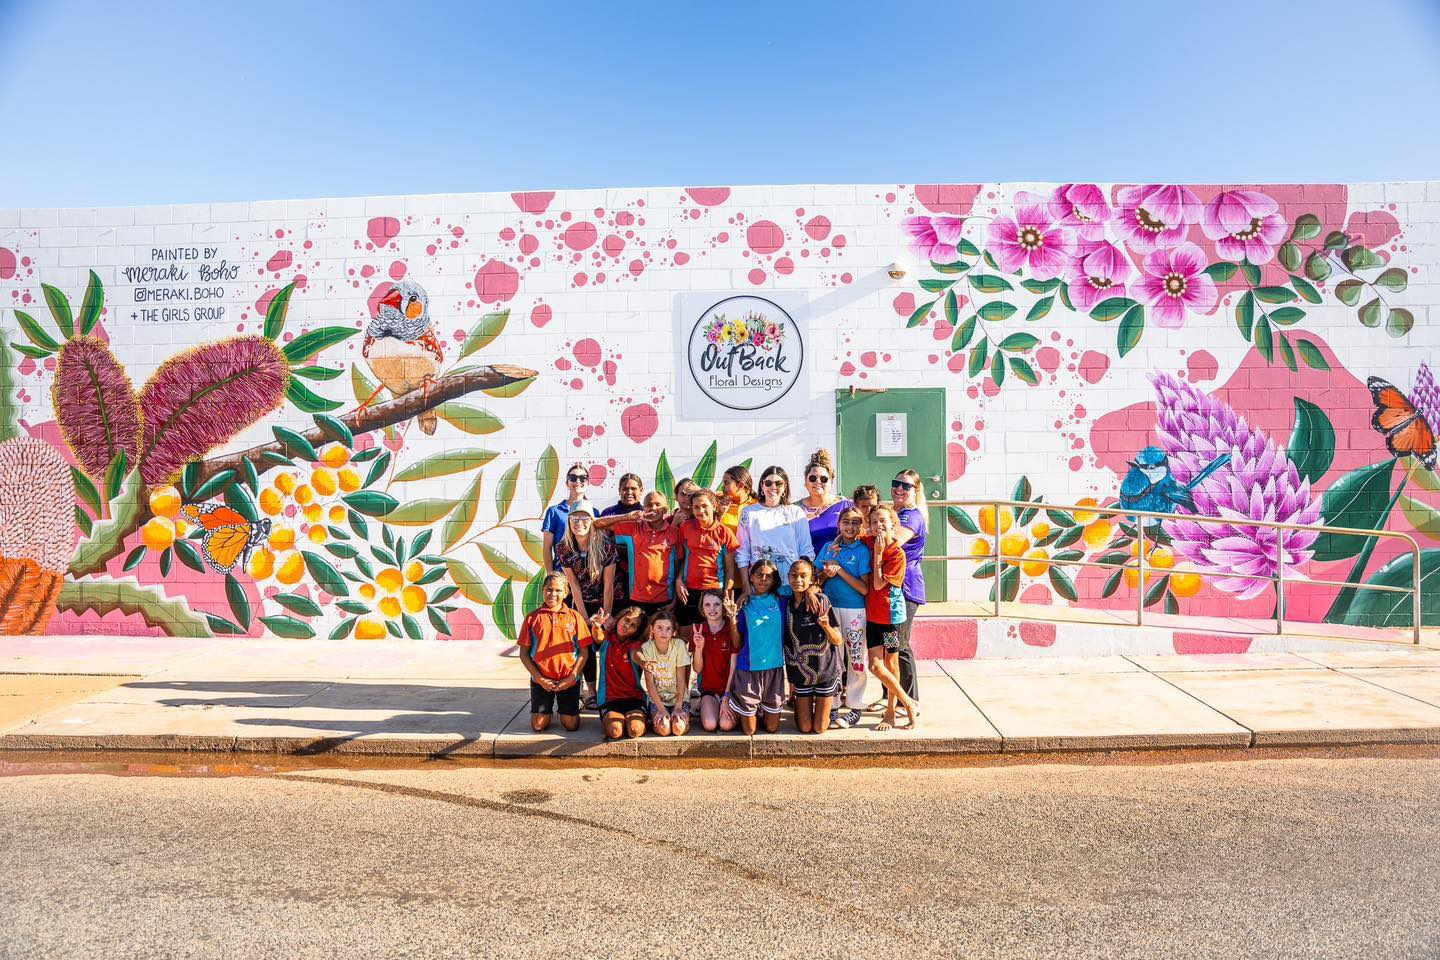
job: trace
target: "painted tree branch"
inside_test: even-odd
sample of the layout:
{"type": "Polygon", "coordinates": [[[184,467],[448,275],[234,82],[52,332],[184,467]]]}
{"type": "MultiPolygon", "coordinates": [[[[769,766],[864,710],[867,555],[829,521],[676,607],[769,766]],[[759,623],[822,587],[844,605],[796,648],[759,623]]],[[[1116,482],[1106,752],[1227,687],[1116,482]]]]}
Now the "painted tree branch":
{"type": "MultiPolygon", "coordinates": [[[[477,391],[496,389],[532,379],[538,375],[534,370],[506,364],[495,364],[440,378],[427,390],[419,390],[345,415],[338,418],[357,435],[407,421],[440,404],[477,391]]],[[[208,459],[202,462],[199,482],[228,469],[238,469],[245,458],[255,462],[264,452],[292,453],[282,441],[274,441],[241,451],[208,459]]],[[[329,437],[319,426],[300,434],[317,448],[329,437]]]]}

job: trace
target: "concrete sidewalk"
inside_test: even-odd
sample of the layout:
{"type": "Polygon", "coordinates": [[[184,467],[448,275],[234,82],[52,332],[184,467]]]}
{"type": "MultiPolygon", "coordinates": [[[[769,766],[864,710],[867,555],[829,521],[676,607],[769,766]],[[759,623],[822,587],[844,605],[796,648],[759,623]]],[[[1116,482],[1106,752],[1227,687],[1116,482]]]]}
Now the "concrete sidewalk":
{"type": "Polygon", "coordinates": [[[1440,650],[1394,646],[1340,652],[921,661],[921,729],[880,733],[871,714],[855,729],[804,737],[787,718],[780,734],[751,737],[727,733],[604,743],[594,714],[587,714],[576,734],[534,734],[529,731],[527,677],[518,662],[462,643],[267,641],[181,641],[158,638],[41,638],[0,639],[0,750],[172,750],[503,757],[761,757],[1022,752],[1159,748],[1283,746],[1440,742],[1440,650]]]}

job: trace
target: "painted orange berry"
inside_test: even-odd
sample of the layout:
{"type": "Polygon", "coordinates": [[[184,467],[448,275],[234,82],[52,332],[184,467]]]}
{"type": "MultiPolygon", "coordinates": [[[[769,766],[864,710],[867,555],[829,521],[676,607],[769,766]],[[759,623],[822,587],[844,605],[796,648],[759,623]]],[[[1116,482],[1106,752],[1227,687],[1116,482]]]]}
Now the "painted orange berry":
{"type": "Polygon", "coordinates": [[[994,555],[994,548],[992,542],[983,538],[978,538],[972,543],[969,554],[973,557],[990,557],[994,555]]]}
{"type": "Polygon", "coordinates": [[[404,578],[399,569],[392,567],[388,567],[379,571],[376,577],[376,584],[380,589],[389,594],[398,593],[404,585],[404,578]]]}
{"type": "Polygon", "coordinates": [[[378,606],[379,612],[389,619],[394,619],[400,616],[401,610],[401,602],[397,597],[391,596],[386,596],[381,599],[378,606]]]}
{"type": "Polygon", "coordinates": [[[293,585],[299,582],[305,572],[304,561],[299,553],[291,553],[281,564],[276,574],[276,579],[281,583],[287,585],[293,585]]]}
{"type": "Polygon", "coordinates": [[[374,584],[366,583],[358,587],[358,592],[362,599],[366,601],[373,601],[377,595],[377,590],[374,584]]]}
{"type": "Polygon", "coordinates": [[[1022,557],[1030,545],[1030,541],[1022,534],[1017,532],[1003,536],[1001,540],[1001,554],[1005,557],[1022,557]]]}
{"type": "Polygon", "coordinates": [[[384,638],[387,632],[383,621],[372,617],[364,617],[358,621],[355,631],[355,637],[360,640],[376,640],[384,638]]]}
{"type": "Polygon", "coordinates": [[[270,550],[264,547],[260,547],[253,552],[249,561],[248,570],[252,578],[258,581],[268,579],[275,572],[275,554],[270,550]]]}
{"type": "Polygon", "coordinates": [[[315,492],[309,484],[303,484],[295,488],[294,493],[294,498],[297,503],[303,506],[312,502],[315,498],[315,492]]]}
{"type": "Polygon", "coordinates": [[[1170,592],[1178,597],[1187,598],[1195,596],[1199,591],[1204,582],[1201,575],[1192,571],[1179,571],[1172,574],[1170,580],[1170,592]]]}
{"type": "Polygon", "coordinates": [[[318,523],[324,517],[324,509],[320,504],[312,503],[305,507],[303,513],[307,521],[314,523],[318,523]]]}
{"type": "Polygon", "coordinates": [[[173,519],[178,515],[181,505],[181,497],[177,489],[173,486],[165,485],[152,490],[149,497],[149,504],[150,510],[155,516],[173,519]]]}
{"type": "Polygon", "coordinates": [[[1026,562],[1021,564],[1021,569],[1026,575],[1034,577],[1045,575],[1050,566],[1048,562],[1042,562],[1049,556],[1043,548],[1033,548],[1025,553],[1026,562]]]}
{"type": "Polygon", "coordinates": [[[322,467],[314,470],[311,476],[311,484],[317,494],[323,497],[328,497],[334,495],[338,489],[338,479],[334,470],[322,467]]]}
{"type": "Polygon", "coordinates": [[[1168,569],[1174,567],[1175,559],[1173,551],[1167,546],[1158,546],[1147,556],[1147,562],[1149,566],[1160,569],[1168,569]]]}
{"type": "Polygon", "coordinates": [[[268,538],[268,545],[276,552],[282,552],[293,548],[295,544],[295,532],[292,527],[284,526],[276,526],[268,538]]]}
{"type": "Polygon", "coordinates": [[[308,529],[307,536],[310,541],[315,544],[323,544],[329,539],[329,535],[325,527],[316,525],[308,529]]]}
{"type": "Polygon", "coordinates": [[[1037,541],[1047,536],[1051,529],[1049,524],[1045,522],[1034,523],[1031,529],[1031,535],[1033,539],[1037,541]]]}
{"type": "Polygon", "coordinates": [[[142,529],[142,543],[152,551],[163,551],[174,543],[176,535],[175,523],[171,519],[161,516],[156,516],[149,520],[142,529]]]}
{"type": "Polygon", "coordinates": [[[320,462],[329,467],[338,468],[347,464],[350,459],[350,453],[344,446],[338,443],[331,443],[320,450],[320,462]]]}
{"type": "MultiPolygon", "coordinates": [[[[996,512],[994,506],[984,506],[979,509],[979,525],[982,531],[987,534],[994,534],[996,530],[996,512]]],[[[999,532],[1004,533],[1012,526],[1014,518],[1013,511],[1008,507],[1001,507],[999,514],[999,532]]]]}
{"type": "Polygon", "coordinates": [[[288,496],[295,491],[297,484],[296,475],[292,472],[285,471],[278,474],[275,479],[274,483],[276,488],[283,494],[288,496]]]}
{"type": "Polygon", "coordinates": [[[1113,526],[1110,522],[1103,520],[1096,520],[1085,527],[1083,535],[1084,542],[1091,548],[1101,548],[1109,543],[1113,530],[1113,526]]]}
{"type": "MultiPolygon", "coordinates": [[[[1092,523],[1100,516],[1097,512],[1078,510],[1072,514],[1077,523],[1084,525],[1088,525],[1092,523]]],[[[1081,498],[1077,502],[1077,506],[1098,506],[1097,500],[1092,497],[1081,498]]]]}
{"type": "Polygon", "coordinates": [[[362,479],[360,474],[354,467],[346,466],[337,470],[337,478],[341,491],[348,493],[358,491],[362,485],[362,479]]]}
{"type": "Polygon", "coordinates": [[[335,505],[328,510],[328,518],[331,524],[338,524],[345,521],[347,512],[343,506],[335,505]]]}
{"type": "Polygon", "coordinates": [[[420,586],[411,585],[404,588],[402,595],[403,606],[407,611],[413,614],[419,613],[424,610],[428,600],[425,590],[420,586]]]}
{"type": "Polygon", "coordinates": [[[258,500],[259,506],[267,515],[274,516],[280,514],[283,508],[283,497],[280,491],[273,487],[268,487],[261,491],[258,500]]]}
{"type": "Polygon", "coordinates": [[[408,582],[413,583],[419,580],[425,573],[424,565],[417,560],[408,564],[405,569],[405,578],[408,582]]]}

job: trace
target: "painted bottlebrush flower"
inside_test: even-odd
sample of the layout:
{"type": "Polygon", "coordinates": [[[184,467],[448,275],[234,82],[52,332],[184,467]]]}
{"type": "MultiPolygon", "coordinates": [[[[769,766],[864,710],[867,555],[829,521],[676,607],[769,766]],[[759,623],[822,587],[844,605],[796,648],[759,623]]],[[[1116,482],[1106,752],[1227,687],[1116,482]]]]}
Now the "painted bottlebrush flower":
{"type": "Polygon", "coordinates": [[[947,264],[955,262],[959,256],[957,247],[962,237],[964,218],[943,216],[931,217],[917,216],[906,218],[902,223],[902,228],[910,240],[911,247],[920,256],[934,262],[947,264]]]}
{"type": "Polygon", "coordinates": [[[1158,402],[1157,430],[1173,477],[1184,485],[1220,455],[1230,453],[1231,461],[1192,490],[1195,514],[1226,519],[1225,525],[1170,519],[1163,523],[1175,551],[1196,566],[1217,589],[1234,594],[1240,599],[1252,599],[1270,589],[1270,582],[1239,575],[1275,576],[1282,553],[1286,571],[1310,561],[1316,531],[1280,530],[1246,524],[1246,520],[1314,524],[1321,518],[1321,504],[1282,447],[1259,430],[1252,427],[1228,405],[1169,374],[1153,376],[1158,402]]]}
{"type": "Polygon", "coordinates": [[[1135,252],[1144,254],[1183,242],[1189,226],[1199,221],[1203,209],[1199,199],[1188,187],[1177,185],[1144,185],[1124,188],[1118,192],[1120,210],[1116,222],[1122,238],[1135,252]]]}
{"type": "Polygon", "coordinates": [[[1002,271],[1010,272],[1026,268],[1035,279],[1054,279],[1062,274],[1074,253],[1075,241],[1071,233],[1057,225],[1048,204],[1017,204],[1014,218],[1002,215],[995,218],[987,227],[987,248],[1002,271]]]}
{"type": "Polygon", "coordinates": [[[1087,312],[1106,299],[1126,296],[1126,283],[1134,273],[1134,269],[1122,250],[1108,241],[1081,241],[1066,273],[1069,296],[1077,309],[1087,312]]]}
{"type": "Polygon", "coordinates": [[[143,415],[143,438],[140,457],[141,475],[148,485],[171,482],[188,461],[202,457],[280,406],[289,382],[289,369],[277,345],[262,336],[242,336],[207,344],[178,354],[163,363],[146,383],[139,396],[143,415]]]}
{"type": "Polygon", "coordinates": [[[1136,285],[1139,296],[1151,309],[1151,316],[1159,327],[1178,328],[1183,325],[1187,312],[1205,313],[1212,309],[1218,300],[1218,291],[1211,277],[1204,272],[1206,262],[1203,252],[1195,244],[1185,243],[1172,249],[1157,250],[1146,257],[1143,266],[1144,274],[1136,285]]]}
{"type": "Polygon", "coordinates": [[[1205,205],[1202,220],[1202,229],[1206,237],[1216,241],[1216,252],[1228,260],[1248,259],[1253,264],[1266,264],[1274,258],[1276,245],[1284,239],[1287,225],[1284,217],[1280,215],[1278,203],[1267,195],[1253,191],[1223,191],[1205,205]]]}
{"type": "Polygon", "coordinates": [[[137,460],[141,434],[141,411],[134,389],[124,368],[103,341],[91,336],[81,336],[66,341],[60,351],[51,393],[56,420],[64,437],[86,474],[98,481],[119,452],[123,452],[132,468],[137,460]]]}
{"type": "Polygon", "coordinates": [[[1051,204],[1057,217],[1057,222],[1062,226],[1074,229],[1081,241],[1097,241],[1103,238],[1105,225],[1111,220],[1113,213],[1103,190],[1094,184],[1064,184],[1057,188],[1052,195],[1051,204]]]}

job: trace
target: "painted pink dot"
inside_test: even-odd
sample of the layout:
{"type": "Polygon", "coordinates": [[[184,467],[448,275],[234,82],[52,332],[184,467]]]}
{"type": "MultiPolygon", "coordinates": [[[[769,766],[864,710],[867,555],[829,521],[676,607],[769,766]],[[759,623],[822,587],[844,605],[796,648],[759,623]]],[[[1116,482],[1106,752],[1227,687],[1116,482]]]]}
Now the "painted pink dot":
{"type": "Polygon", "coordinates": [[[1069,469],[1073,472],[1079,472],[1083,467],[1083,458],[1079,456],[1075,456],[1069,459],[1068,464],[1069,469]]]}
{"type": "Polygon", "coordinates": [[[893,302],[893,306],[895,311],[899,316],[907,318],[912,315],[916,308],[917,304],[913,293],[906,292],[896,296],[893,302]]]}
{"type": "Polygon", "coordinates": [[[569,359],[564,357],[560,357],[555,360],[555,366],[558,370],[565,371],[571,370],[573,365],[569,359]]]}
{"type": "Polygon", "coordinates": [[[600,343],[592,338],[585,338],[575,344],[572,351],[577,362],[584,366],[593,367],[600,363],[601,353],[600,343]]]}
{"type": "Polygon", "coordinates": [[[775,270],[778,274],[785,275],[789,275],[793,273],[794,267],[794,262],[788,257],[782,257],[777,259],[774,265],[775,270]]]}
{"type": "Polygon", "coordinates": [[[754,268],[749,271],[747,277],[750,282],[755,285],[760,285],[764,283],[766,279],[766,274],[761,268],[754,268]]]}
{"type": "Polygon", "coordinates": [[[570,385],[573,389],[578,391],[583,389],[584,383],[582,379],[577,377],[570,381],[570,385]]]}
{"type": "Polygon", "coordinates": [[[588,275],[583,272],[578,272],[573,276],[572,281],[575,286],[583,287],[588,283],[589,279],[588,275]]]}
{"type": "Polygon", "coordinates": [[[511,299],[519,288],[519,272],[512,266],[490,259],[477,272],[474,279],[474,289],[478,298],[484,303],[498,303],[511,299]]]}
{"type": "Polygon", "coordinates": [[[627,211],[621,211],[616,214],[615,220],[616,226],[629,226],[635,223],[635,218],[633,214],[627,211]]]}
{"type": "Polygon", "coordinates": [[[816,241],[822,241],[828,236],[832,228],[830,219],[822,215],[817,215],[809,220],[804,226],[805,233],[816,241]]]}
{"type": "Polygon", "coordinates": [[[450,231],[454,237],[459,238],[464,236],[464,229],[458,226],[452,226],[450,231]]]}
{"type": "Polygon", "coordinates": [[[867,367],[872,367],[876,366],[877,360],[877,354],[873,351],[866,351],[860,356],[860,360],[863,365],[867,367]]]}
{"type": "Polygon", "coordinates": [[[593,436],[594,430],[590,425],[581,425],[577,430],[577,436],[582,439],[588,440],[593,436]]]}
{"type": "Polygon", "coordinates": [[[616,375],[618,371],[618,365],[612,360],[606,360],[602,366],[603,378],[608,385],[614,386],[616,381],[616,375]]]}
{"type": "Polygon", "coordinates": [[[856,367],[852,362],[846,361],[840,366],[840,374],[847,377],[855,375],[856,367]]]}
{"type": "Polygon", "coordinates": [[[643,261],[637,258],[631,261],[628,266],[629,272],[634,276],[638,277],[645,270],[645,265],[643,261]]]}
{"type": "Polygon", "coordinates": [[[538,328],[543,327],[551,321],[553,314],[551,306],[547,304],[542,303],[536,305],[531,312],[530,318],[533,325],[538,328]]]}
{"type": "MultiPolygon", "coordinates": [[[[942,319],[937,320],[933,328],[933,336],[936,341],[944,341],[950,338],[954,330],[953,326],[942,319]]],[[[885,358],[888,363],[890,356],[886,353],[885,358]]]]}
{"type": "Polygon", "coordinates": [[[426,250],[427,255],[434,256],[438,251],[438,247],[433,243],[427,245],[426,250]]]}
{"type": "Polygon", "coordinates": [[[978,437],[971,436],[966,439],[965,444],[971,452],[979,449],[980,442],[978,437]]]}
{"type": "Polygon", "coordinates": [[[277,272],[288,268],[292,265],[293,256],[292,252],[287,250],[277,251],[267,262],[266,270],[272,272],[277,272]]]}
{"type": "Polygon", "coordinates": [[[588,248],[596,242],[598,234],[595,225],[587,221],[581,221],[573,224],[563,232],[562,237],[566,245],[575,250],[583,250],[588,248]]]}
{"type": "Polygon", "coordinates": [[[531,234],[526,234],[520,237],[519,248],[522,254],[529,256],[535,252],[539,245],[539,241],[537,237],[531,234]]]}
{"type": "Polygon", "coordinates": [[[28,375],[36,371],[38,366],[34,359],[26,357],[22,359],[17,367],[18,372],[22,375],[28,375]]]}
{"type": "Polygon", "coordinates": [[[278,288],[271,288],[264,293],[255,303],[255,307],[257,314],[263,316],[268,308],[271,301],[279,291],[278,288]]]}
{"type": "Polygon", "coordinates": [[[690,187],[686,189],[687,195],[696,203],[706,207],[712,207],[720,204],[730,197],[731,190],[727,187],[690,187]]]}
{"type": "Polygon", "coordinates": [[[967,465],[967,454],[965,450],[960,444],[951,442],[947,446],[947,479],[952,482],[959,479],[964,475],[967,465]]]}
{"type": "Polygon", "coordinates": [[[282,229],[277,229],[274,234],[276,238],[283,238],[286,232],[282,229]]]}
{"type": "Polygon", "coordinates": [[[1047,372],[1053,372],[1059,367],[1061,360],[1061,355],[1056,349],[1047,346],[1036,352],[1036,361],[1041,368],[1047,372]]]}
{"type": "Polygon", "coordinates": [[[1110,358],[1104,354],[1094,351],[1085,351],[1080,360],[1079,371],[1081,378],[1091,384],[1096,384],[1104,377],[1110,364],[1110,358]]]}
{"type": "Polygon", "coordinates": [[[1193,382],[1206,381],[1215,379],[1218,373],[1218,362],[1214,356],[1205,350],[1198,350],[1187,359],[1187,368],[1188,378],[1193,382]]]}
{"type": "Polygon", "coordinates": [[[297,274],[294,278],[295,290],[304,290],[308,284],[308,277],[304,274],[297,274]]]}
{"type": "Polygon", "coordinates": [[[847,242],[847,238],[843,235],[836,235],[833,240],[832,243],[835,248],[842,248],[846,246],[847,242]]]}
{"type": "Polygon", "coordinates": [[[509,242],[514,240],[516,236],[516,232],[513,228],[505,227],[499,233],[499,237],[502,241],[509,242]]]}
{"type": "Polygon", "coordinates": [[[764,255],[771,254],[779,250],[785,244],[785,233],[774,221],[762,220],[752,224],[747,228],[746,237],[748,246],[757,253],[764,255]]]}
{"type": "Polygon", "coordinates": [[[582,440],[578,437],[572,439],[572,446],[579,448],[582,444],[582,440]]]}
{"type": "Polygon", "coordinates": [[[1078,419],[1083,419],[1087,414],[1087,408],[1082,404],[1077,404],[1074,410],[1074,416],[1078,419]]]}
{"type": "Polygon", "coordinates": [[[960,373],[966,369],[968,359],[966,353],[956,353],[949,358],[946,365],[951,372],[960,373]]]}
{"type": "Polygon", "coordinates": [[[602,241],[602,247],[605,253],[612,257],[618,257],[625,247],[625,243],[624,239],[614,234],[610,234],[602,241]]]}
{"type": "Polygon", "coordinates": [[[623,433],[635,443],[644,443],[656,434],[658,428],[658,414],[655,408],[646,402],[629,406],[621,413],[621,425],[623,433]]]}
{"type": "Polygon", "coordinates": [[[539,214],[544,212],[548,207],[556,194],[552,191],[546,192],[535,192],[511,193],[512,200],[521,211],[530,214],[539,214]]]}
{"type": "Polygon", "coordinates": [[[982,390],[987,397],[993,397],[998,395],[1001,388],[991,380],[987,378],[981,385],[982,390]]]}
{"type": "Polygon", "coordinates": [[[686,265],[690,260],[690,254],[683,252],[679,252],[674,255],[674,263],[677,265],[686,265]]]}
{"type": "Polygon", "coordinates": [[[893,192],[887,192],[884,198],[887,203],[894,203],[896,199],[896,194],[893,192]]]}
{"type": "Polygon", "coordinates": [[[377,247],[383,247],[400,233],[400,221],[393,217],[376,217],[369,220],[367,226],[367,235],[372,243],[377,247]]]}
{"type": "Polygon", "coordinates": [[[7,248],[0,247],[0,279],[8,280],[15,276],[16,270],[16,256],[14,252],[7,248]]]}
{"type": "Polygon", "coordinates": [[[853,282],[853,276],[848,272],[842,274],[840,278],[841,282],[845,284],[849,284],[853,282]]]}
{"type": "Polygon", "coordinates": [[[390,277],[394,280],[398,281],[404,278],[407,272],[407,267],[402,261],[393,261],[390,266],[388,272],[390,277]]]}
{"type": "MultiPolygon", "coordinates": [[[[597,437],[604,436],[605,432],[605,427],[602,425],[597,425],[595,428],[595,434],[597,437]]],[[[611,462],[613,465],[613,459],[611,462]]]]}
{"type": "Polygon", "coordinates": [[[376,270],[373,266],[367,264],[361,268],[360,275],[366,279],[375,274],[376,270]]]}

